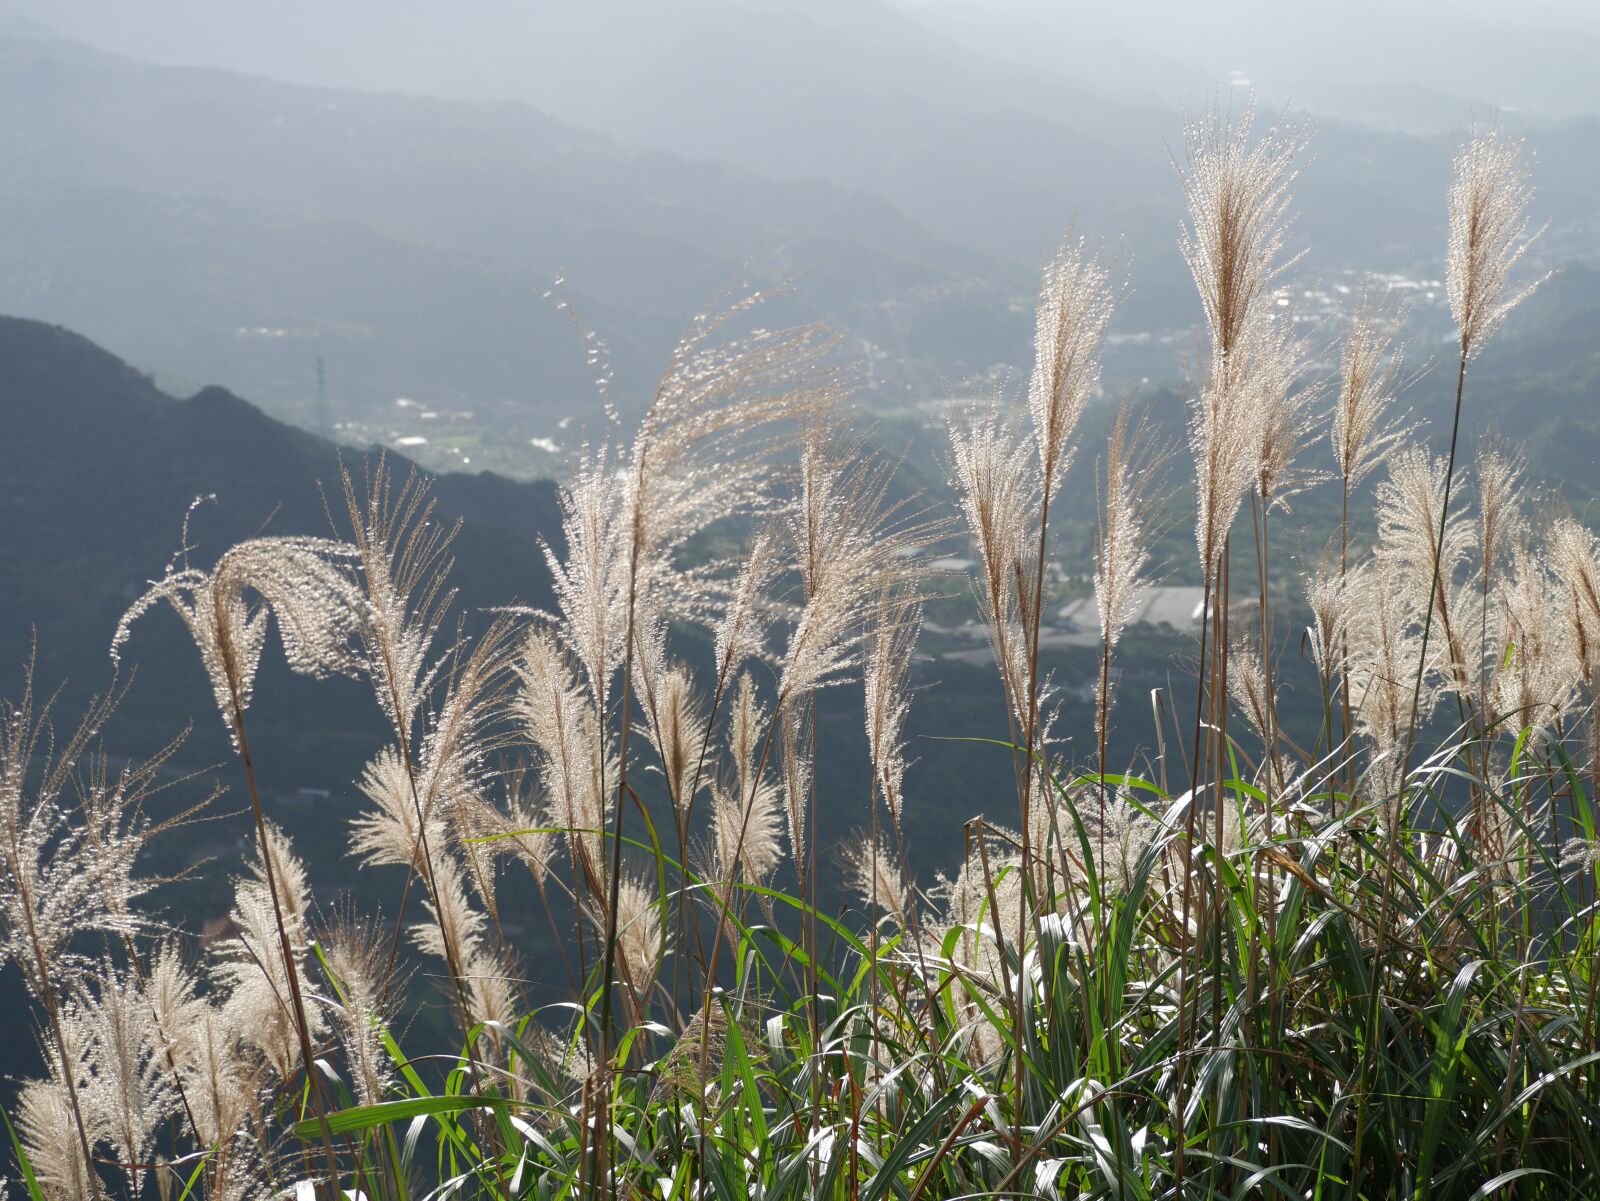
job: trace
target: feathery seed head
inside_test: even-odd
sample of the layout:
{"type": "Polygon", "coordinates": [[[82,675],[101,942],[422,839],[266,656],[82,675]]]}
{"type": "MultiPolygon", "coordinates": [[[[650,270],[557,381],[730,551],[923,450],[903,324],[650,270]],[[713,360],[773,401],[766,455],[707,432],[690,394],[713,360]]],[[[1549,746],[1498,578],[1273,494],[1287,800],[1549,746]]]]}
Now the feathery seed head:
{"type": "Polygon", "coordinates": [[[1035,360],[1028,395],[1041,476],[1047,495],[1053,495],[1060,485],[1071,456],[1071,439],[1083,409],[1100,384],[1099,345],[1114,308],[1118,290],[1109,270],[1081,239],[1067,238],[1043,272],[1036,315],[1035,360]]]}
{"type": "MultiPolygon", "coordinates": [[[[617,960],[622,980],[638,1000],[643,1000],[653,987],[666,951],[666,929],[662,922],[660,908],[653,883],[648,877],[635,877],[625,874],[617,883],[617,960]]],[[[597,909],[591,915],[598,930],[605,930],[604,916],[597,909]]]]}
{"type": "Polygon", "coordinates": [[[1114,648],[1140,605],[1150,582],[1144,574],[1149,563],[1155,482],[1167,456],[1163,452],[1151,450],[1142,425],[1129,430],[1130,407],[1122,405],[1108,442],[1104,467],[1104,492],[1093,572],[1102,643],[1108,648],[1114,648]]]}
{"type": "Polygon", "coordinates": [[[788,525],[805,597],[784,653],[777,692],[779,706],[838,680],[854,663],[857,646],[884,592],[876,585],[885,581],[912,583],[924,575],[923,550],[944,533],[943,523],[926,519],[912,507],[916,499],[893,497],[894,466],[867,451],[859,439],[841,439],[830,425],[817,421],[808,428],[800,457],[800,484],[788,525]]]}
{"type": "MultiPolygon", "coordinates": [[[[48,1201],[82,1201],[97,1195],[97,1186],[91,1182],[80,1148],[79,1137],[66,1084],[53,1075],[49,1080],[28,1080],[20,1090],[17,1105],[17,1128],[35,1175],[48,1201]]],[[[90,1130],[91,1139],[99,1132],[90,1130]]]]}
{"type": "Polygon", "coordinates": [[[1209,330],[1213,377],[1225,384],[1233,355],[1257,317],[1273,283],[1299,256],[1280,262],[1289,226],[1287,212],[1297,159],[1304,147],[1304,136],[1294,128],[1274,129],[1252,144],[1253,104],[1235,126],[1214,107],[1205,118],[1190,121],[1185,131],[1186,164],[1181,170],[1188,216],[1180,244],[1202,301],[1209,330]]]}
{"type": "Polygon", "coordinates": [[[604,738],[590,696],[580,683],[574,662],[552,631],[540,625],[529,630],[514,668],[518,684],[512,703],[513,712],[538,759],[547,826],[568,831],[568,847],[574,868],[591,889],[598,888],[606,871],[601,832],[607,823],[612,797],[602,781],[615,779],[616,752],[609,737],[604,738]]]}
{"type": "MultiPolygon", "coordinates": [[[[307,921],[310,897],[305,869],[281,831],[268,822],[265,842],[250,865],[250,874],[236,882],[231,921],[239,934],[218,947],[213,975],[228,993],[224,1006],[226,1019],[241,1041],[258,1053],[281,1081],[291,1079],[300,1066],[301,1053],[298,1029],[291,1005],[291,987],[279,940],[277,920],[263,856],[271,856],[284,929],[297,964],[304,959],[309,940],[307,921]]],[[[305,1013],[314,1038],[326,1029],[322,1011],[309,1007],[305,1013]]]]}
{"type": "Polygon", "coordinates": [[[692,674],[684,665],[677,663],[662,664],[659,669],[644,667],[649,657],[641,654],[639,678],[642,705],[646,718],[640,728],[655,750],[673,805],[682,816],[689,812],[693,799],[689,794],[701,769],[700,757],[706,736],[707,720],[703,703],[695,688],[692,674]]]}
{"type": "Polygon", "coordinates": [[[1519,521],[1518,509],[1522,498],[1522,478],[1526,464],[1522,454],[1509,448],[1497,437],[1490,436],[1481,441],[1476,457],[1475,470],[1477,484],[1478,542],[1481,574],[1485,580],[1489,579],[1505,547],[1515,538],[1519,521]]]}
{"type": "Polygon", "coordinates": [[[1010,705],[1026,724],[1028,665],[1023,606],[1031,605],[1034,550],[1029,533],[1037,528],[1036,515],[1041,486],[1037,462],[1023,453],[1023,440],[1013,424],[1003,421],[996,406],[971,414],[964,423],[952,422],[948,429],[954,488],[970,535],[976,548],[981,574],[974,587],[1010,705]]]}
{"type": "Polygon", "coordinates": [[[1378,558],[1394,565],[1393,582],[1404,590],[1404,603],[1419,620],[1424,618],[1431,604],[1439,637],[1429,640],[1430,666],[1439,671],[1463,695],[1475,694],[1470,666],[1475,657],[1466,640],[1467,632],[1475,627],[1481,601],[1476,590],[1466,586],[1459,578],[1472,553],[1475,533],[1470,521],[1451,520],[1440,543],[1440,523],[1446,484],[1446,462],[1431,458],[1423,448],[1412,446],[1390,456],[1390,476],[1377,487],[1378,558]],[[1437,553],[1437,586],[1433,586],[1437,553]]]}
{"type": "Polygon", "coordinates": [[[236,714],[247,709],[266,636],[269,615],[276,617],[285,655],[292,670],[309,676],[354,675],[363,663],[354,646],[369,617],[365,599],[348,571],[358,553],[350,545],[325,539],[289,537],[265,537],[244,541],[226,551],[209,574],[189,567],[170,573],[139,598],[121,618],[110,648],[115,661],[129,637],[133,621],[164,600],[184,619],[211,680],[220,714],[232,733],[236,714]]]}
{"type": "Polygon", "coordinates": [[[903,736],[911,704],[908,676],[911,658],[920,632],[922,613],[921,603],[911,593],[884,596],[869,627],[863,658],[864,707],[869,756],[876,788],[898,828],[902,807],[902,787],[907,766],[903,736]]]}
{"type": "Polygon", "coordinates": [[[850,841],[845,853],[845,883],[848,890],[872,908],[873,913],[888,913],[904,928],[910,890],[892,850],[880,839],[865,831],[850,841]]]}
{"type": "MultiPolygon", "coordinates": [[[[754,884],[765,884],[781,858],[781,832],[783,823],[780,790],[760,764],[769,718],[757,700],[755,687],[748,675],[742,675],[732,690],[728,735],[729,751],[735,774],[729,785],[713,784],[710,843],[707,867],[713,879],[725,886],[737,880],[754,884]]],[[[724,901],[731,894],[724,888],[724,901]]]]}
{"type": "Polygon", "coordinates": [[[767,593],[781,568],[776,531],[764,526],[752,538],[722,615],[715,628],[715,660],[720,677],[728,678],[747,660],[760,657],[765,650],[767,593]]]}
{"type": "Polygon", "coordinates": [[[1406,431],[1397,424],[1384,425],[1384,418],[1397,393],[1402,348],[1395,344],[1404,308],[1389,299],[1377,283],[1368,279],[1361,288],[1342,344],[1336,401],[1330,433],[1336,467],[1350,489],[1358,485],[1406,431]]]}
{"type": "Polygon", "coordinates": [[[1510,293],[1509,276],[1543,230],[1530,233],[1526,211],[1535,193],[1521,158],[1523,144],[1496,131],[1473,136],[1455,157],[1449,197],[1449,231],[1446,267],[1446,287],[1463,359],[1471,360],[1512,309],[1532,292],[1538,281],[1517,293],[1510,293]]]}
{"type": "MultiPolygon", "coordinates": [[[[1395,558],[1380,556],[1371,563],[1369,570],[1350,576],[1345,625],[1350,644],[1350,676],[1357,728],[1380,755],[1398,748],[1409,728],[1414,678],[1422,647],[1416,609],[1412,603],[1417,596],[1404,569],[1395,558]]],[[[1425,675],[1418,707],[1418,721],[1426,720],[1438,695],[1438,676],[1431,670],[1425,675]]]]}
{"type": "Polygon", "coordinates": [[[389,959],[381,932],[373,922],[348,913],[330,929],[324,944],[324,955],[336,986],[337,998],[329,1007],[357,1099],[363,1106],[383,1101],[392,1073],[392,1066],[383,1045],[382,1032],[388,1016],[382,1010],[382,999],[388,995],[389,959]]]}
{"type": "Polygon", "coordinates": [[[1572,642],[1574,627],[1567,617],[1567,588],[1556,579],[1525,543],[1516,548],[1510,583],[1504,592],[1506,655],[1501,659],[1502,669],[1496,673],[1491,700],[1496,715],[1508,718],[1516,730],[1547,726],[1567,712],[1578,700],[1580,658],[1572,642]]]}
{"type": "Polygon", "coordinates": [[[71,1042],[82,1048],[87,1072],[77,1072],[86,1124],[111,1143],[127,1177],[130,1196],[140,1195],[145,1167],[153,1158],[156,1138],[167,1119],[177,1111],[178,1102],[152,1009],[137,980],[108,962],[101,962],[97,985],[80,989],[63,1015],[63,1022],[76,1031],[71,1042]]]}

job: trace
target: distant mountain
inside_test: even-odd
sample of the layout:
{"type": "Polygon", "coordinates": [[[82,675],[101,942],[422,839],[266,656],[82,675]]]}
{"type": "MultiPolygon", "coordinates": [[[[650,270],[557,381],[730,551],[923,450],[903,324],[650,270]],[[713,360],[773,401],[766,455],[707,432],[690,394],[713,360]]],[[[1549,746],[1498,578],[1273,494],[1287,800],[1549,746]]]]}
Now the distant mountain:
{"type": "Polygon", "coordinates": [[[1344,268],[1426,272],[1439,259],[1449,154],[1472,120],[1528,125],[1540,157],[1541,211],[1558,229],[1582,229],[1588,255],[1597,251],[1589,217],[1600,200],[1600,126],[1595,123],[1594,27],[1555,12],[1505,14],[1488,5],[1399,12],[1374,0],[1283,15],[1261,0],[1204,7],[1143,0],[1111,13],[1081,6],[887,3],[882,0],[617,0],[587,5],[478,0],[444,9],[408,4],[404,21],[375,0],[329,6],[294,0],[246,15],[195,0],[152,0],[134,16],[103,0],[52,0],[65,29],[170,61],[229,63],[269,74],[380,89],[525,100],[560,119],[644,147],[785,180],[797,204],[810,204],[819,180],[887,203],[933,236],[986,252],[1030,273],[1069,222],[1090,236],[1126,239],[1135,290],[1126,317],[1136,327],[1187,325],[1195,312],[1174,246],[1179,200],[1170,154],[1181,149],[1183,107],[1242,107],[1246,81],[1261,90],[1264,123],[1286,102],[1318,119],[1315,141],[1297,196],[1298,244],[1311,246],[1310,274],[1344,268]]]}
{"type": "MultiPolygon", "coordinates": [[[[224,389],[208,388],[183,401],[162,394],[147,378],[76,334],[31,321],[0,317],[0,555],[6,578],[0,601],[0,694],[14,695],[31,646],[36,643],[40,686],[68,679],[67,710],[110,683],[109,642],[121,613],[179,550],[182,518],[196,496],[216,496],[194,512],[190,528],[191,560],[204,567],[229,545],[252,534],[330,534],[323,496],[339,504],[340,452],[332,443],[279,423],[224,389]]],[[[548,577],[536,539],[560,535],[554,485],[460,474],[437,477],[432,486],[442,520],[463,519],[454,577],[472,606],[549,603],[548,577]]],[[[272,749],[261,757],[273,789],[341,786],[352,780],[382,732],[369,700],[342,682],[311,684],[288,675],[269,654],[253,722],[272,749]]],[[[149,750],[193,720],[196,727],[182,760],[194,766],[227,762],[229,749],[196,656],[175,614],[157,611],[142,621],[125,655],[124,682],[132,672],[132,688],[114,730],[117,751],[149,750]]],[[[362,453],[345,449],[341,457],[360,478],[362,453]]],[[[410,465],[396,456],[390,466],[403,475],[410,465]]]]}
{"type": "Polygon", "coordinates": [[[932,379],[1021,357],[1029,324],[1009,303],[1032,289],[1032,271],[931,236],[883,201],[829,184],[767,181],[747,172],[628,149],[517,104],[449,101],[304,88],[218,71],[152,67],[61,40],[0,37],[0,222],[0,308],[77,327],[137,362],[160,365],[183,387],[220,379],[306,426],[316,423],[314,359],[326,358],[330,409],[380,437],[398,422],[397,397],[446,414],[467,412],[510,442],[555,435],[557,419],[595,413],[595,372],[568,317],[540,295],[560,275],[574,311],[609,344],[616,402],[635,404],[692,316],[743,274],[799,276],[795,297],[762,315],[765,322],[823,317],[899,358],[929,359],[932,379]],[[964,333],[959,347],[944,336],[955,314],[964,333]]]}

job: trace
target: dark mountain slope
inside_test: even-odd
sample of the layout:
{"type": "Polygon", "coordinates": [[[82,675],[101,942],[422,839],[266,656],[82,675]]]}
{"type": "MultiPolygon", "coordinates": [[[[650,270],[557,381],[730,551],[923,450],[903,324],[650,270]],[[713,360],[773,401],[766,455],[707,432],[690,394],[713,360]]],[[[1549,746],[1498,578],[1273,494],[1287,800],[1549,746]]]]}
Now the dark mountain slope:
{"type": "MultiPolygon", "coordinates": [[[[182,519],[194,497],[215,495],[194,513],[189,531],[193,562],[204,566],[231,543],[254,534],[328,534],[322,488],[336,501],[341,453],[331,443],[273,420],[221,388],[208,388],[185,400],[170,399],[127,365],[74,333],[28,321],[0,318],[0,555],[5,583],[0,590],[0,659],[10,694],[36,637],[41,685],[68,678],[67,709],[110,680],[108,644],[121,613],[179,549],[182,519]]],[[[456,580],[473,606],[548,602],[548,579],[536,540],[557,530],[554,488],[549,483],[521,484],[490,476],[446,475],[433,484],[442,520],[465,520],[456,548],[456,580]]],[[[270,788],[346,786],[378,743],[382,728],[360,688],[340,682],[313,684],[288,676],[269,653],[253,721],[270,752],[261,755],[270,788]]],[[[183,760],[196,765],[226,761],[227,749],[193,650],[175,616],[159,611],[140,623],[124,657],[134,682],[111,739],[116,752],[144,751],[194,717],[196,728],[183,760]]],[[[360,476],[361,454],[346,449],[342,456],[360,476]]],[[[392,468],[404,474],[410,464],[396,457],[392,468]]]]}
{"type": "MultiPolygon", "coordinates": [[[[338,503],[340,450],[322,439],[281,424],[222,388],[208,388],[183,401],[166,396],[127,364],[74,333],[31,321],[0,317],[0,695],[16,698],[36,639],[36,684],[41,700],[63,685],[51,711],[59,740],[76,723],[88,696],[116,685],[127,690],[103,742],[113,761],[152,754],[192,722],[192,732],[171,763],[171,780],[147,807],[157,820],[201,799],[213,780],[228,789],[204,821],[155,839],[140,865],[148,876],[190,875],[157,891],[156,912],[190,935],[224,914],[251,842],[243,777],[230,749],[196,652],[176,614],[160,608],[138,622],[115,681],[107,647],[121,614],[179,548],[182,518],[196,495],[216,496],[192,514],[191,560],[205,567],[228,545],[253,534],[328,534],[321,487],[338,503]]],[[[388,735],[367,686],[349,680],[309,681],[288,673],[272,635],[247,720],[265,809],[291,836],[316,881],[317,900],[326,907],[347,894],[364,913],[393,912],[401,890],[394,871],[359,871],[347,855],[349,822],[357,803],[354,780],[388,735]]],[[[440,521],[463,519],[453,578],[470,606],[549,602],[548,577],[535,540],[558,530],[553,484],[522,484],[483,474],[439,476],[433,484],[440,521]]],[[[30,1042],[20,1031],[0,1052],[0,1079],[35,1069],[30,1042]]],[[[17,1007],[15,975],[0,972],[0,1005],[17,1007]]],[[[480,608],[462,609],[468,633],[484,624],[480,608]]],[[[342,451],[358,479],[364,466],[361,453],[342,451]]],[[[395,457],[391,468],[402,475],[411,464],[395,457]]]]}

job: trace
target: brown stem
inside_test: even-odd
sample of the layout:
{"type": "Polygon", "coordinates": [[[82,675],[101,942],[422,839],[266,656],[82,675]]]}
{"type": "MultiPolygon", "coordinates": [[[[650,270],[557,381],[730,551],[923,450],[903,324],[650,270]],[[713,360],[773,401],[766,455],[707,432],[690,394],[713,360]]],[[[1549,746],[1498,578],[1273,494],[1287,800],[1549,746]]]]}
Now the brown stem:
{"type": "Polygon", "coordinates": [[[269,843],[234,670],[230,661],[226,673],[229,683],[232,724],[241,761],[245,772],[265,878],[271,899],[306,1076],[316,1107],[329,1175],[323,1187],[324,1195],[335,1198],[338,1192],[338,1167],[326,1115],[326,1101],[323,1082],[316,1070],[296,960],[286,929],[277,883],[277,875],[269,843]]]}
{"type": "MultiPolygon", "coordinates": [[[[1185,815],[1185,864],[1179,935],[1182,940],[1188,940],[1193,897],[1194,846],[1197,824],[1198,798],[1202,769],[1200,750],[1204,713],[1206,656],[1216,565],[1207,561],[1205,568],[1192,755],[1190,766],[1190,787],[1188,808],[1185,815]]],[[[1187,1088],[1184,1059],[1187,1053],[1186,1020],[1189,1015],[1188,998],[1188,954],[1182,954],[1179,959],[1177,1061],[1177,1094],[1174,1119],[1175,1131],[1173,1166],[1175,1179],[1180,1192],[1184,1178],[1185,1154],[1185,1119],[1187,1088]]]]}
{"type": "MultiPolygon", "coordinates": [[[[1463,342],[1459,359],[1455,401],[1444,494],[1435,549],[1428,607],[1425,618],[1406,739],[1398,776],[1398,794],[1395,804],[1397,814],[1404,815],[1408,774],[1420,704],[1420,694],[1427,661],[1427,651],[1434,609],[1433,596],[1440,586],[1440,573],[1459,430],[1467,362],[1467,345],[1463,342]]],[[[1382,991],[1382,963],[1393,900],[1394,853],[1393,846],[1397,831],[1390,830],[1388,836],[1391,845],[1386,859],[1381,898],[1381,918],[1376,932],[1371,973],[1373,984],[1368,1026],[1367,1052],[1363,1057],[1356,1100],[1357,1123],[1351,1158],[1356,1170],[1360,1170],[1368,1106],[1362,1103],[1360,1092],[1365,1090],[1376,1053],[1377,1029],[1380,1016],[1382,991]]]]}
{"type": "Polygon", "coordinates": [[[48,969],[47,959],[37,932],[31,901],[23,906],[31,946],[34,954],[36,970],[39,974],[42,994],[59,1058],[63,1080],[65,1085],[88,1177],[96,1197],[103,1197],[104,1193],[95,1165],[80,1106],[77,1087],[65,1039],[55,987],[48,969]]]}

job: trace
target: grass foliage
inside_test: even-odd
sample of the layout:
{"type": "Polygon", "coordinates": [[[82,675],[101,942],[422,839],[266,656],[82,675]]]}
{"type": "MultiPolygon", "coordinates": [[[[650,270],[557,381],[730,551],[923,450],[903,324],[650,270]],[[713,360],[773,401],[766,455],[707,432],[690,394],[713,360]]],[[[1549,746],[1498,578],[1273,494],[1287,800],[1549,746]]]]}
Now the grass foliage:
{"type": "MultiPolygon", "coordinates": [[[[250,803],[256,845],[224,935],[203,947],[158,923],[135,867],[169,747],[147,764],[115,766],[96,750],[109,702],[62,739],[30,680],[0,729],[0,952],[27,980],[46,1066],[7,1115],[16,1184],[35,1201],[106,1197],[852,1198],[1550,1198],[1600,1195],[1599,842],[1592,799],[1600,774],[1600,542],[1570,516],[1529,517],[1516,456],[1489,445],[1468,472],[1431,455],[1391,411],[1402,372],[1394,309],[1369,291],[1353,315],[1335,379],[1319,380],[1274,283],[1287,263],[1298,135],[1211,116],[1195,123],[1180,172],[1189,215],[1182,237],[1210,334],[1192,405],[1195,549],[1207,596],[1189,698],[1157,695],[1150,753],[1134,767],[1106,762],[1122,639],[1163,518],[1158,451],[1125,412],[1103,453],[1079,447],[1075,427],[1097,387],[1099,342],[1120,289],[1111,260],[1070,239],[1044,272],[1027,403],[982,408],[950,428],[955,515],[904,493],[836,409],[845,391],[825,331],[757,328],[748,295],[699,320],[678,349],[634,438],[586,450],[563,494],[563,539],[547,550],[557,611],[499,614],[468,638],[448,582],[450,540],[419,481],[348,477],[333,537],[249,540],[207,570],[178,560],[118,627],[120,648],[149,609],[171,605],[193,634],[250,803]],[[362,776],[351,856],[406,869],[394,917],[322,912],[292,844],[259,801],[248,735],[251,691],[274,625],[294,671],[366,679],[393,735],[362,776]],[[1012,737],[968,747],[994,766],[993,803],[965,827],[959,873],[917,886],[917,797],[904,789],[911,671],[934,547],[959,530],[970,547],[1012,737]],[[1090,458],[1103,509],[1092,571],[1101,621],[1094,750],[1067,755],[1038,649],[1054,497],[1089,484],[1090,458]],[[1300,569],[1321,687],[1320,730],[1284,730],[1276,683],[1292,634],[1275,623],[1268,530],[1300,490],[1337,487],[1344,502],[1375,473],[1377,528],[1339,530],[1325,557],[1300,569]],[[860,683],[870,757],[858,797],[817,796],[818,691],[860,683]],[[507,935],[511,872],[542,897],[562,963],[524,963],[507,935]],[[438,983],[455,1039],[411,1046],[421,988],[408,969],[438,983]],[[816,839],[818,808],[860,810],[860,833],[837,860],[816,839]],[[840,868],[858,905],[841,916],[818,905],[818,874],[840,868]],[[1302,470],[1300,452],[1327,431],[1335,478],[1302,470]],[[565,972],[569,999],[536,1007],[525,984],[565,972]],[[749,530],[736,558],[708,563],[692,547],[749,530]]],[[[1450,192],[1449,288],[1460,327],[1457,417],[1470,363],[1512,303],[1531,193],[1514,145],[1491,133],[1463,149],[1450,192]]]]}

